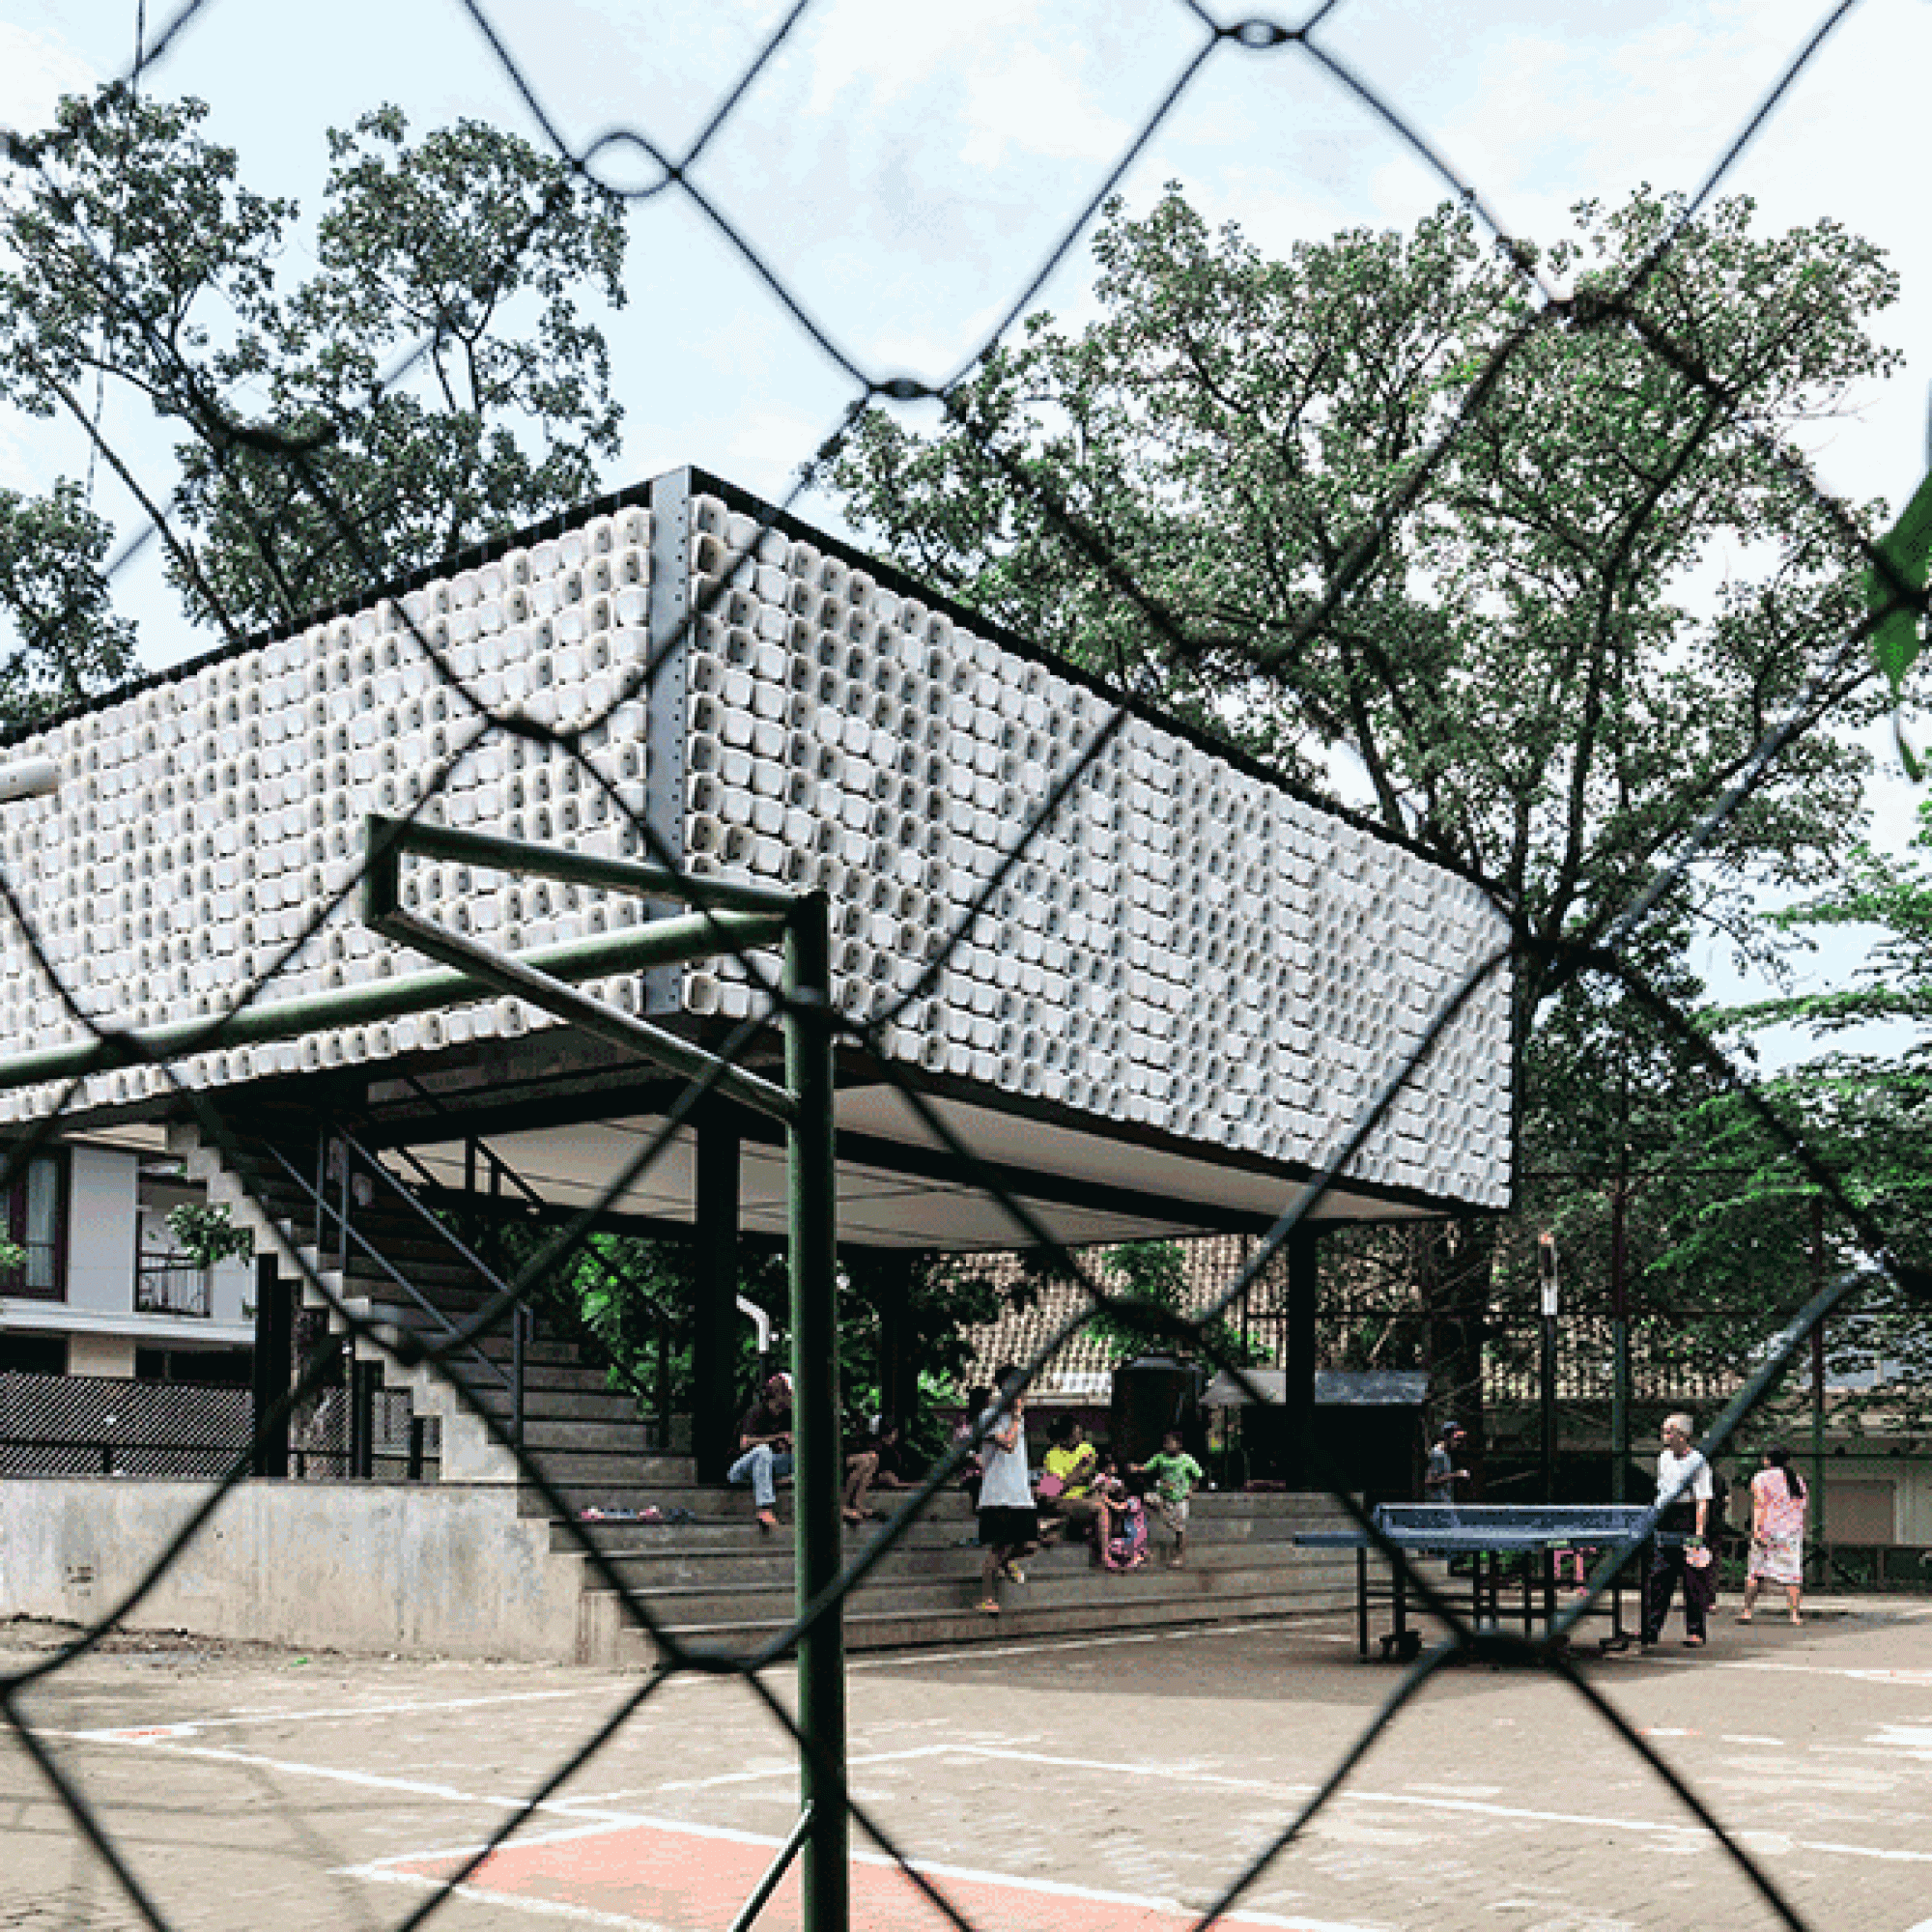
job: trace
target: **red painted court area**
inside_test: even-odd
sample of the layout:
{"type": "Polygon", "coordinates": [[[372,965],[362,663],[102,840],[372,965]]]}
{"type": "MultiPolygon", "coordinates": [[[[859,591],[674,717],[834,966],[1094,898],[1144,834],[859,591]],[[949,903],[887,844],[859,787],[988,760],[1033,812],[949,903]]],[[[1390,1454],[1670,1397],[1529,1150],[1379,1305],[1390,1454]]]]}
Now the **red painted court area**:
{"type": "MultiPolygon", "coordinates": [[[[501,1904],[522,1903],[546,1914],[578,1912],[612,1923],[666,1929],[729,1926],[777,1853],[781,1840],[747,1833],[651,1821],[592,1828],[513,1845],[493,1853],[461,1887],[465,1894],[501,1904]]],[[[981,1932],[1179,1932],[1200,1922],[1198,1914],[1165,1902],[921,1862],[920,1873],[981,1932]]],[[[875,1855],[858,1853],[852,1867],[852,1932],[957,1932],[952,1922],[896,1865],[875,1855]]],[[[449,1853],[384,1861],[368,1875],[428,1883],[445,1881],[463,1864],[463,1854],[449,1853]]],[[[762,1932],[799,1924],[799,1873],[795,1863],[755,1922],[762,1932]]],[[[1328,1922],[1236,1911],[1215,1923],[1290,1932],[1353,1932],[1328,1922]]]]}

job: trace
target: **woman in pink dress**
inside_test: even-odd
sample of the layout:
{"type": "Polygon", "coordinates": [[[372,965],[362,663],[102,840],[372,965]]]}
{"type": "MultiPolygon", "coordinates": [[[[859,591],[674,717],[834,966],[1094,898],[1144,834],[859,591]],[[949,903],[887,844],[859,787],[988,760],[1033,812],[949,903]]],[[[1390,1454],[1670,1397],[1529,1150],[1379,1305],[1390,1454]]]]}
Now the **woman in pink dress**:
{"type": "Polygon", "coordinates": [[[1750,1484],[1753,1505],[1747,1578],[1741,1622],[1749,1622],[1761,1586],[1768,1582],[1784,1587],[1792,1625],[1801,1624],[1800,1596],[1803,1579],[1804,1533],[1808,1499],[1804,1484],[1792,1467],[1788,1449],[1776,1445],[1764,1453],[1764,1466],[1750,1484]]]}

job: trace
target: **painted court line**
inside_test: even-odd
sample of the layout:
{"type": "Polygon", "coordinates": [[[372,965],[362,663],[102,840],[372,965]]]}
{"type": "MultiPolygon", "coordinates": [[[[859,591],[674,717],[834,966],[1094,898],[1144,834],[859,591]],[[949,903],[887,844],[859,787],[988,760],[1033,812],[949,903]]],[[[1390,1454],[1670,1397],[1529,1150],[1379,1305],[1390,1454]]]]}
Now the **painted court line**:
{"type": "MultiPolygon", "coordinates": [[[[648,1926],[657,1922],[603,1896],[603,1861],[588,1869],[566,1849],[626,1833],[669,1833],[674,1839],[738,1844],[754,1862],[747,1878],[734,1864],[715,1882],[698,1869],[703,1893],[737,1886],[740,1900],[761,1873],[768,1850],[781,1841],[766,1835],[654,1819],[612,1808],[600,1818],[598,1806],[585,1800],[539,1801],[468,1791],[439,1783],[208,1746],[187,1745],[138,1730],[64,1734],[73,1739],[265,1770],[376,1791],[569,1821],[567,1829],[506,1847],[491,1859],[530,1861],[548,1856],[566,1860],[561,1869],[540,1871],[546,1900],[562,1903],[620,1914],[618,1922],[648,1926]]],[[[871,1762],[951,1755],[1044,1768],[1096,1772],[1118,1777],[1160,1778],[1172,1784],[1240,1790],[1274,1799],[1303,1798],[1312,1787],[1160,1765],[1065,1757],[1006,1746],[960,1744],[876,1754],[871,1762]]],[[[1342,1804],[1476,1816],[1521,1823],[1679,1838],[1703,1834],[1699,1824],[1541,1809],[1473,1799],[1346,1789],[1336,1795],[1342,1804]]],[[[1190,1915],[1165,1901],[1066,1889],[1065,1894],[1110,1908],[1102,1918],[1066,1918],[1066,1932],[1162,1932],[1193,1922],[1190,1915]]],[[[1044,1883],[921,1864],[921,1871],[954,1876],[972,1887],[990,1887],[981,1922],[997,1932],[1010,1923],[1016,1932],[1060,1932],[1061,1918],[1009,1915],[1015,1887],[1032,1898],[1044,1883]]],[[[891,1876],[883,1895],[870,1880],[874,1917],[854,1922],[895,1932],[899,1925],[936,1928],[945,1922],[889,1861],[855,1853],[855,1863],[876,1862],[891,1876]]],[[[1932,1851],[1829,1841],[1794,1841],[1793,1850],[1892,1863],[1932,1864],[1932,1851]]],[[[406,1855],[356,1870],[366,1876],[380,1871],[404,1878],[426,1862],[441,1864],[443,1872],[415,1870],[415,1877],[438,1883],[462,1856],[447,1851],[406,1855]]],[[[656,1861],[624,1861],[627,1879],[650,1891],[656,1861]]],[[[1228,1922],[1312,1928],[1313,1922],[1250,1914],[1228,1922]]],[[[691,1901],[667,1897],[677,1924],[691,1901]]],[[[746,1776],[745,1781],[793,1773],[787,1766],[746,1776]]],[[[515,1862],[496,1866],[500,1874],[523,1871],[515,1862]]],[[[679,1864],[674,1857],[668,1869],[675,1879],[679,1864]]]]}
{"type": "MultiPolygon", "coordinates": [[[[1201,1626],[1173,1631],[1159,1630],[1090,1637],[1020,1639],[1007,1645],[978,1644],[952,1648],[909,1651],[891,1656],[860,1658],[847,1662],[848,1673],[948,1662],[1160,1642],[1167,1643],[1285,1628],[1280,1620],[1255,1623],[1201,1626]]],[[[1321,1640],[1353,1643],[1353,1637],[1334,1634],[1321,1640]]]]}
{"type": "MultiPolygon", "coordinates": [[[[781,1838],[652,1818],[617,1827],[511,1844],[492,1853],[459,1889],[479,1902],[629,1929],[727,1924],[762,1874],[781,1838]]],[[[914,1861],[919,1873],[983,1932],[1184,1932],[1200,1915],[1178,1902],[933,1862],[914,1861]]],[[[853,1932],[936,1932],[952,1923],[892,1861],[877,1853],[854,1852],[851,1876],[853,1932]]],[[[388,1859],[347,1870],[366,1880],[436,1888],[472,1853],[445,1850],[388,1859]]],[[[1217,1921],[1234,1927],[1275,1928],[1275,1932],[1369,1932],[1362,1926],[1238,1909],[1217,1921]]],[[[777,1923],[792,1922],[798,1910],[799,1873],[794,1866],[767,1908],[777,1923]]]]}
{"type": "Polygon", "coordinates": [[[143,1726],[103,1728],[67,1734],[82,1740],[133,1742],[195,1736],[208,1729],[235,1726],[314,1722],[389,1717],[432,1711],[464,1710],[527,1702],[581,1698],[589,1693],[583,1689],[501,1694],[494,1696],[391,1702],[383,1704],[283,1712],[268,1711],[225,1714],[143,1726]]]}
{"type": "MultiPolygon", "coordinates": [[[[1376,1792],[1346,1788],[1336,1794],[1335,1803],[1473,1815],[1516,1822],[1575,1826],[1595,1831],[1617,1831],[1645,1835],[1704,1836],[1706,1828],[1695,1822],[1634,1819],[1627,1816],[1574,1813],[1502,1804],[1478,1799],[1432,1796],[1409,1792],[1376,1792]]],[[[1293,1798],[1308,1796],[1314,1787],[1191,1771],[1185,1768],[1055,1757],[1040,1753],[962,1745],[961,1752],[1045,1767],[1100,1771],[1115,1776],[1155,1777],[1170,1783],[1245,1789],[1269,1797],[1293,1798]]],[[[1794,1841],[1795,1849],[1891,1862],[1932,1862],[1932,1852],[1819,1841],[1794,1841]]]]}
{"type": "MultiPolygon", "coordinates": [[[[470,1792],[444,1784],[208,1746],[182,1745],[164,1737],[129,1732],[109,1731],[89,1733],[44,1733],[89,1743],[124,1744],[167,1755],[274,1771],[365,1789],[517,1813],[549,1813],[582,1820],[585,1806],[555,1800],[536,1801],[504,1795],[470,1792]]],[[[628,1814],[614,1811],[599,1828],[627,1821],[628,1814]]]]}
{"type": "MultiPolygon", "coordinates": [[[[760,1767],[692,1779],[675,1780],[569,1801],[577,1804],[612,1804],[626,1798],[656,1796],[667,1792],[702,1790],[758,1782],[778,1776],[795,1780],[799,1775],[796,1761],[781,1765],[760,1767]]],[[[847,1769],[957,1754],[962,1747],[947,1744],[909,1747],[894,1751],[847,1754],[847,1769]]]]}
{"type": "Polygon", "coordinates": [[[1861,1681],[1932,1687],[1932,1669],[1812,1665],[1763,1660],[1718,1660],[1715,1667],[1725,1669],[1826,1676],[1861,1681]]]}

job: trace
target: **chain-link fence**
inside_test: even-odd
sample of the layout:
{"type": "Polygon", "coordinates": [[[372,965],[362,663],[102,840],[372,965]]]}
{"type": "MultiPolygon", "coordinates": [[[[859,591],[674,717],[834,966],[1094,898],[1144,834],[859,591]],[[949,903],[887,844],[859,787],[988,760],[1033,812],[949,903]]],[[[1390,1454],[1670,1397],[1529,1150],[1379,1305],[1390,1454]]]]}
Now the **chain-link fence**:
{"type": "Polygon", "coordinates": [[[137,1475],[220,1478],[246,1448],[254,1429],[250,1396],[246,1389],[147,1382],[78,1376],[58,1377],[0,1372],[0,1473],[11,1475],[69,1474],[137,1475]]]}
{"type": "MultiPolygon", "coordinates": [[[[504,242],[504,274],[578,195],[642,208],[673,202],[750,270],[769,297],[851,381],[849,409],[826,427],[850,451],[867,411],[901,402],[934,401],[949,435],[1029,519],[1037,545],[1027,562],[1050,552],[1100,617],[1103,652],[1130,633],[1144,657],[1118,656],[1124,686],[1115,702],[1095,701],[1093,684],[1041,686],[1026,696],[1078,710],[1082,730],[1047,773],[1023,832],[982,874],[929,945],[903,951],[908,892],[935,897],[928,878],[906,876],[892,903],[863,906],[866,923],[831,942],[847,950],[827,963],[846,990],[831,1021],[840,1055],[861,1057],[979,1193],[999,1205],[1011,1245],[1045,1249],[1083,1295],[1038,1359],[1096,1316],[1144,1321],[1114,1282],[1095,1277],[1023,1201],[1011,1156],[993,1157],[913,1079],[904,1048],[925,1071],[945,1073],[956,1046],[968,1070],[981,1053],[1020,1085],[1050,1072],[1058,1092],[1098,1094],[1134,1023],[1130,1002],[1079,1043],[1086,1058],[1065,1065],[1065,1042],[1002,1032],[999,1012],[975,1013],[986,1034],[942,1035],[936,1065],[917,1037],[963,949],[984,948],[1003,902],[1033,865],[1070,865],[1048,848],[1141,720],[1126,689],[1156,660],[1168,668],[1162,695],[1189,702],[1220,675],[1247,700],[1298,688],[1320,705],[1383,707],[1411,701],[1416,688],[1394,674],[1363,614],[1393,594],[1384,564],[1434,570],[1465,610],[1492,611],[1506,590],[1441,554],[1404,553],[1432,529],[1441,499],[1434,493],[1466,458],[1495,456],[1494,473],[1541,508],[1552,553],[1584,540],[1564,528],[1560,494],[1521,452],[1496,454],[1537,358],[1573,355],[1579,369],[1601,351],[1621,373],[1615,382],[1578,375],[1575,422],[1637,407],[1662,384],[1683,410],[1662,420],[1614,534],[1603,582],[1613,605],[1624,570],[1662,526],[1662,506],[1721,426],[1730,460],[1752,469],[1769,540],[1785,543],[1813,572],[1815,608],[1776,676],[1760,681],[1738,739],[1721,757],[1699,755],[1694,779],[1603,865],[1596,897],[1571,899],[1541,925],[1524,913],[1523,880],[1485,880],[1498,937],[1465,948],[1394,1051],[1353,1053],[1354,1107],[1207,1318],[1236,1310],[1326,1198],[1383,1157],[1376,1151],[1384,1128],[1437,1073],[1464,1016],[1488,1010],[1513,976],[1548,998],[1581,977],[1643,1011],[1669,1052],[1701,1068],[1741,1116],[1830,1205],[1855,1258],[1790,1301],[1740,1376],[1704,1446],[1716,1455],[1758,1406],[1819,1324],[1886,1275],[1922,1308],[1927,1283],[1895,1256],[1861,1196],[1787,1123],[1651,980],[1647,940],[1659,923],[1682,919],[1686,885],[1705,863],[1723,864],[1775,781],[1802,769],[1869,677],[1873,634],[1894,637],[1926,608],[1911,548],[1880,550],[1861,508],[1836,501],[1812,482],[1806,462],[1776,415],[1754,409],[1741,372],[1712,347],[1716,313],[1699,312],[1676,264],[1740,156],[1772,128],[1791,88],[1850,9],[1834,9],[1717,161],[1696,195],[1653,207],[1648,230],[1608,278],[1569,278],[1574,263],[1539,257],[1492,218],[1480,187],[1458,177],[1382,98],[1372,74],[1353,71],[1327,44],[1337,4],[1298,20],[1220,20],[1199,6],[1179,9],[1196,40],[1151,110],[952,383],[930,385],[866,366],[808,313],[743,229],[698,185],[695,165],[754,114],[756,82],[813,6],[799,0],[769,35],[693,142],[676,150],[634,126],[579,149],[564,132],[483,6],[468,0],[468,20],[522,97],[563,166],[549,192],[504,242]],[[1258,56],[1292,57],[1350,92],[1440,178],[1470,224],[1483,224],[1497,244],[1482,298],[1492,303],[1480,355],[1454,370],[1424,371],[1426,433],[1389,451],[1264,623],[1244,611],[1179,614],[1147,561],[1159,552],[1114,515],[1109,491],[1074,487],[1058,464],[1020,448],[988,414],[974,381],[1177,106],[1225,64],[1258,56]],[[615,146],[649,157],[653,178],[641,188],[613,188],[599,171],[615,146]],[[1858,570],[1874,572],[1874,598],[1862,605],[1858,570]]],[[[711,1059],[659,1038],[654,1049],[636,955],[601,923],[574,943],[611,937],[613,950],[572,969],[602,991],[566,1009],[554,985],[503,977],[478,998],[481,953],[405,1008],[393,997],[361,1015],[327,1015],[367,1059],[443,1039],[516,1036],[518,997],[603,1029],[689,1082],[639,1146],[616,1186],[599,1187],[573,1222],[444,1332],[412,1333],[405,1319],[348,1293],[347,1212],[338,1268],[320,1238],[282,1257],[333,1330],[304,1359],[263,1430],[321,1412],[316,1396],[338,1364],[341,1334],[365,1356],[436,1382],[562,1520],[575,1515],[545,1463],[476,1368],[506,1318],[596,1227],[601,1210],[665,1156],[691,1113],[724,1093],[794,1122],[810,1071],[773,1078],[774,1028],[821,1025],[826,1016],[812,996],[816,981],[780,979],[776,928],[745,880],[759,876],[760,841],[809,808],[781,794],[742,819],[724,808],[737,795],[755,800],[757,743],[719,741],[717,773],[690,772],[694,795],[717,796],[717,849],[696,852],[652,816],[642,783],[656,684],[683,646],[718,625],[721,678],[754,667],[732,665],[733,598],[751,595],[767,538],[808,535],[787,514],[689,504],[680,524],[665,499],[634,496],[589,506],[608,523],[603,555],[573,536],[574,523],[530,534],[527,549],[552,543],[543,571],[476,593],[549,625],[549,575],[575,571],[582,593],[611,599],[614,625],[637,651],[596,663],[593,643],[560,625],[543,636],[559,661],[577,653],[572,676],[557,675],[553,699],[518,672],[460,605],[442,608],[405,584],[385,607],[394,614],[385,633],[356,627],[395,572],[345,500],[330,453],[355,425],[302,416],[240,414],[251,372],[221,363],[189,336],[168,335],[141,292],[124,285],[122,238],[105,212],[59,186],[60,145],[28,139],[13,144],[15,182],[50,184],[39,208],[77,270],[114,297],[108,320],[168,390],[203,452],[187,493],[226,488],[235,536],[268,561],[296,519],[327,534],[362,592],[316,633],[353,668],[309,689],[299,653],[251,642],[249,614],[229,608],[229,585],[202,570],[166,491],[146,491],[67,369],[43,367],[46,408],[65,408],[145,505],[189,595],[232,641],[197,689],[205,694],[207,751],[233,765],[236,799],[297,844],[313,839],[320,904],[263,877],[225,877],[231,857],[213,840],[193,861],[244,942],[229,964],[231,987],[188,1017],[156,1024],[168,1011],[160,992],[105,1008],[83,937],[34,916],[36,882],[73,855],[35,852],[33,868],[8,867],[7,907],[22,949],[32,1016],[83,1043],[22,1057],[8,1071],[15,1088],[38,1082],[39,1098],[25,1110],[5,1177],[11,1180],[76,1108],[164,1101],[243,1179],[265,1226],[289,1225],[274,1170],[231,1094],[254,1081],[326,1070],[323,1047],[304,1047],[286,1008],[355,991],[360,942],[344,937],[339,917],[375,870],[390,929],[426,944],[439,927],[408,911],[461,902],[487,854],[436,841],[437,818],[460,824],[454,773],[472,754],[496,759],[489,784],[526,796],[534,847],[568,846],[580,831],[622,832],[620,850],[682,874],[696,924],[653,971],[689,961],[696,931],[729,970],[704,970],[695,1007],[726,1022],[711,1059]],[[284,771],[252,693],[234,674],[235,655],[256,650],[248,675],[287,685],[289,702],[312,706],[325,766],[363,776],[403,836],[450,874],[440,886],[398,877],[393,830],[370,867],[358,826],[334,825],[284,771]],[[624,613],[626,558],[644,558],[660,582],[673,562],[651,549],[675,528],[691,553],[674,560],[688,592],[673,625],[657,635],[624,613]],[[402,748],[366,742],[356,729],[357,652],[368,655],[367,682],[393,678],[416,722],[402,748]],[[413,793],[400,783],[396,752],[415,758],[413,793]]],[[[734,1673],[793,1741],[821,1806],[794,1838],[842,1861],[848,1825],[897,1863],[951,1922],[971,1925],[868,1805],[845,1789],[841,1731],[830,1710],[781,1700],[758,1673],[793,1647],[835,1632],[844,1599],[874,1571],[956,1473],[971,1445],[960,1443],[914,1490],[907,1508],[811,1598],[780,1637],[736,1658],[692,1647],[579,1526],[577,1547],[637,1624],[653,1634],[661,1659],[608,1723],[555,1765],[532,1804],[593,1758],[624,1727],[650,1724],[665,1686],[695,1670],[734,1673]]],[[[1423,1572],[1342,1493],[1381,1559],[1406,1571],[1408,1592],[1444,1621],[1449,1636],[1413,1664],[1308,1800],[1284,1806],[1278,1830],[1201,1917],[1205,1926],[1284,1861],[1365,1754],[1444,1664],[1476,1652],[1564,1683],[1721,1842],[1781,1922],[1804,1923],[1763,1862],[1569,1657],[1563,1639],[1609,1580],[1607,1557],[1591,1580],[1591,1598],[1552,1619],[1542,1639],[1477,1632],[1423,1572]]],[[[0,1689],[14,1733],[138,1912],[156,1927],[167,1922],[87,1795],[41,1741],[27,1716],[28,1691],[71,1666],[138,1602],[139,1592],[48,1659],[15,1673],[0,1689]]],[[[1247,1067],[1215,1058],[1216,1031],[1241,1018],[1238,996],[1198,1015],[1186,1038],[1213,1074],[1191,1103],[1196,1120],[1238,1149],[1242,1122],[1258,1118],[1247,1067]]],[[[501,926],[518,928],[517,944],[555,949],[559,920],[589,903],[565,895],[617,889],[616,860],[533,885],[501,926]]],[[[136,72],[91,112],[108,135],[135,82],[150,88],[193,37],[214,30],[219,0],[191,0],[146,42],[136,72]]],[[[134,966],[156,987],[194,970],[164,906],[138,900],[126,909],[134,966]]],[[[1585,731],[1633,699],[1622,645],[1599,651],[1580,629],[1573,661],[1588,689],[1579,715],[1585,731]]],[[[895,813],[917,849],[936,786],[920,793],[913,773],[879,765],[861,839],[876,837],[877,812],[895,813]]],[[[1457,774],[1507,754],[1559,762],[1575,753],[1563,744],[1446,746],[1428,779],[1453,818],[1457,774]]],[[[154,1563],[157,1577],[248,1478],[262,1440],[238,1448],[200,1508],[154,1563]]],[[[367,409],[435,359],[451,318],[437,317],[385,369],[370,370],[367,409]]],[[[1238,1378],[1237,1363],[1201,1311],[1168,1312],[1175,1337],[1238,1378]]],[[[432,1916],[531,1812],[517,1812],[404,1923],[432,1916]]],[[[809,1882],[818,1932],[831,1932],[843,1881],[821,1868],[809,1882]]],[[[825,889],[823,872],[783,873],[766,896],[773,907],[825,889]]],[[[1374,1000],[1374,980],[1335,992],[1337,1032],[1357,1024],[1353,1001],[1374,1000]]],[[[97,806],[101,832],[133,835],[134,799],[97,806]]],[[[349,1183],[348,1159],[314,1176],[308,1207],[349,1183]]],[[[130,741],[159,728],[136,704],[116,720],[130,741]]],[[[862,871],[868,847],[817,853],[824,863],[862,871]]],[[[1749,613],[1726,612],[1718,635],[1730,649],[1749,613]]],[[[1424,659],[1441,641],[1416,626],[1406,643],[1424,659]]],[[[1377,833],[1388,854],[1409,849],[1385,820],[1377,833]]],[[[146,749],[185,759],[189,747],[163,737],[146,749]]],[[[88,890],[117,889],[104,864],[88,890]]],[[[1240,953],[1223,931],[1202,941],[1240,953]]]]}

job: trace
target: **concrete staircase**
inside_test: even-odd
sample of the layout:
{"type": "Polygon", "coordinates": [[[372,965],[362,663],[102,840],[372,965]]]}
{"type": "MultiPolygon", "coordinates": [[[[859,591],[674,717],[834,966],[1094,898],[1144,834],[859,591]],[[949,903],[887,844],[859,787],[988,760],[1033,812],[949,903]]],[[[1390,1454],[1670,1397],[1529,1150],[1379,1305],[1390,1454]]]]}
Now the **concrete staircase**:
{"type": "MultiPolygon", "coordinates": [[[[328,1297],[310,1287],[309,1270],[349,1314],[435,1343],[485,1304],[494,1292],[453,1246],[390,1188],[378,1184],[353,1208],[352,1225],[382,1260],[353,1245],[344,1267],[331,1236],[317,1252],[313,1198],[287,1170],[308,1177],[315,1163],[312,1123],[271,1118],[252,1124],[239,1136],[254,1175],[251,1187],[190,1122],[169,1127],[169,1150],[182,1157],[187,1177],[205,1182],[211,1203],[224,1205],[311,1307],[328,1307],[328,1297]],[[417,1293],[413,1297],[396,1278],[401,1274],[417,1293]]],[[[539,1334],[524,1343],[524,1447],[573,1511],[588,1506],[637,1508],[681,1492],[694,1479],[690,1458],[644,1448],[642,1421],[632,1397],[611,1391],[603,1362],[587,1359],[578,1342],[539,1334]]],[[[405,1366],[375,1343],[357,1341],[357,1355],[381,1364],[384,1387],[408,1389],[415,1411],[440,1420],[440,1477],[444,1481],[523,1484],[518,1458],[490,1433],[479,1409],[508,1430],[514,1418],[513,1342],[507,1318],[442,1366],[405,1366]]],[[[527,1508],[548,1507],[532,1488],[527,1508]]],[[[331,1326],[346,1326],[332,1310],[331,1326]]]]}

